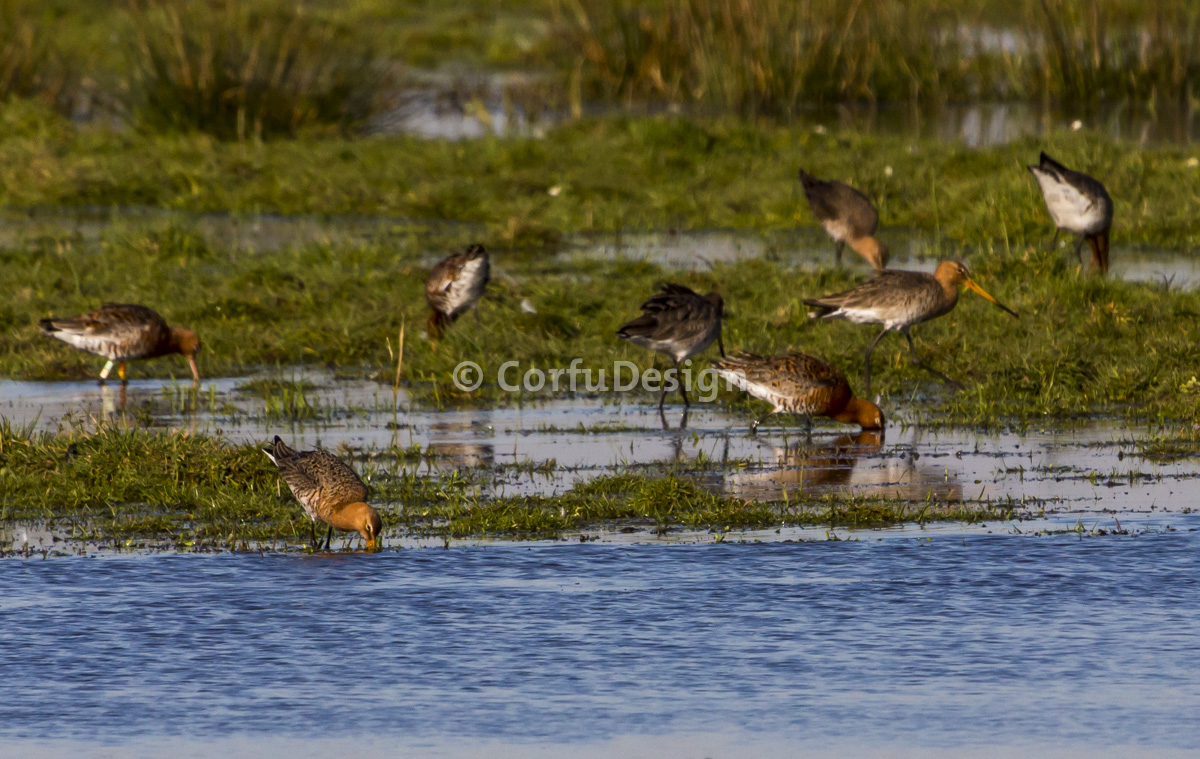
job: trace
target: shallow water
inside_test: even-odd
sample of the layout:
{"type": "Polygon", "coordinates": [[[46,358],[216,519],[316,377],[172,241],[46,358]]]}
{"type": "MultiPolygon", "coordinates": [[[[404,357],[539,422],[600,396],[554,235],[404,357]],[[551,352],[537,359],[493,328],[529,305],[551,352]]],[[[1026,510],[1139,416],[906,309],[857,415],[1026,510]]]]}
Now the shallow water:
{"type": "Polygon", "coordinates": [[[1015,431],[935,430],[904,423],[909,411],[903,404],[885,409],[893,421],[884,434],[852,432],[838,425],[818,427],[811,441],[786,417],[774,417],[754,436],[749,435],[750,416],[710,404],[696,404],[684,420],[681,405],[668,406],[667,426],[645,396],[576,397],[492,408],[410,409],[403,394],[395,412],[390,388],[371,382],[336,380],[327,375],[296,370],[284,378],[308,383],[307,402],[324,411],[319,419],[291,420],[267,414],[263,398],[239,390],[249,379],[206,380],[198,397],[188,396],[185,387],[158,380],[132,380],[126,390],[89,382],[33,383],[0,381],[0,415],[19,425],[52,430],[102,421],[216,433],[235,443],[261,443],[278,434],[297,448],[325,447],[354,452],[378,467],[426,475],[455,472],[471,477],[485,495],[560,494],[578,482],[622,471],[680,470],[716,491],[752,500],[782,500],[804,495],[878,496],[912,501],[915,517],[924,501],[1006,503],[1028,513],[1053,515],[1059,525],[1089,516],[1177,514],[1197,508],[1192,493],[1200,477],[1200,457],[1157,462],[1140,456],[1138,443],[1149,431],[1106,420],[1083,421],[1073,426],[1015,431]],[[417,445],[422,449],[421,460],[373,460],[376,453],[417,445]]]}
{"type": "Polygon", "coordinates": [[[60,755],[106,743],[138,755],[250,756],[281,752],[317,755],[334,748],[366,756],[609,756],[712,757],[830,755],[958,755],[957,746],[988,756],[1154,756],[1200,750],[1195,724],[1200,705],[1199,516],[1180,517],[1179,530],[1128,537],[902,537],[880,541],[686,546],[518,545],[388,552],[372,556],[175,556],[7,561],[0,575],[0,739],[17,755],[60,755]]]}

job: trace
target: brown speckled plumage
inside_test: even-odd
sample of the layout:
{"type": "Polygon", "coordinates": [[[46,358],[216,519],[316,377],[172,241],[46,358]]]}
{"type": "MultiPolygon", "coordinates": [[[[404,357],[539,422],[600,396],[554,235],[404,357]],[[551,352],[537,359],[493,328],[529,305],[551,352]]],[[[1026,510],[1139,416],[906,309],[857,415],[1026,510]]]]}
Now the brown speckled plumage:
{"type": "Polygon", "coordinates": [[[476,307],[490,279],[490,262],[484,246],[474,243],[463,253],[450,256],[437,264],[428,276],[425,291],[427,301],[431,309],[428,325],[431,337],[438,338],[443,335],[445,328],[470,308],[476,307]]]}
{"type": "Polygon", "coordinates": [[[370,543],[377,538],[380,525],[378,514],[365,503],[368,495],[367,487],[351,466],[325,450],[296,451],[285,444],[277,435],[272,448],[263,450],[275,464],[281,476],[314,524],[319,521],[342,530],[358,529],[370,543]],[[351,507],[363,511],[362,524],[356,515],[353,519],[342,512],[351,507]]]}
{"type": "MultiPolygon", "coordinates": [[[[159,313],[147,307],[134,304],[105,303],[95,311],[71,318],[45,318],[39,321],[43,332],[75,347],[121,364],[121,378],[124,379],[124,364],[129,361],[153,358],[175,353],[188,357],[195,380],[200,380],[193,356],[200,351],[200,342],[194,333],[181,328],[171,329],[159,313]]],[[[101,377],[107,377],[107,368],[101,377]]]]}
{"type": "Polygon", "coordinates": [[[834,366],[818,358],[796,351],[780,355],[764,356],[744,352],[714,361],[713,366],[719,376],[752,395],[773,405],[772,410],[754,423],[755,428],[771,413],[790,413],[807,417],[824,416],[861,425],[865,429],[878,429],[884,424],[882,414],[875,405],[855,397],[844,374],[834,366]]]}

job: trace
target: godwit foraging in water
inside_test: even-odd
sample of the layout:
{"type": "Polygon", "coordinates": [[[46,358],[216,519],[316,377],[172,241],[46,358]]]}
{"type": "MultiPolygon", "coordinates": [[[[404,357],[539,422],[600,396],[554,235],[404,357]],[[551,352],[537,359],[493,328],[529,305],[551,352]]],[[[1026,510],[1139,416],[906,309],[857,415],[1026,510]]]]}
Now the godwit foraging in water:
{"type": "Polygon", "coordinates": [[[948,313],[957,304],[960,284],[970,288],[1014,317],[1019,315],[1002,304],[972,280],[967,269],[960,261],[947,260],[940,263],[933,274],[918,272],[891,270],[880,271],[871,279],[848,291],[802,301],[816,309],[808,314],[813,318],[845,318],[856,323],[883,324],[883,329],[864,351],[865,373],[864,391],[870,393],[870,356],[876,345],[888,331],[901,331],[906,338],[915,364],[947,383],[961,387],[961,384],[929,366],[917,355],[910,332],[912,326],[948,313]]]}
{"type": "Polygon", "coordinates": [[[427,323],[430,336],[436,339],[442,337],[447,326],[473,306],[477,309],[478,303],[490,278],[490,266],[487,252],[483,245],[473,244],[463,253],[450,256],[435,266],[427,279],[425,293],[431,312],[427,323]]]}
{"type": "Polygon", "coordinates": [[[793,351],[782,355],[765,356],[743,353],[713,361],[713,367],[718,375],[755,397],[773,404],[773,408],[751,424],[752,433],[772,414],[787,413],[805,416],[807,429],[811,430],[813,416],[825,416],[841,422],[858,425],[864,430],[881,430],[885,420],[877,404],[855,396],[842,372],[827,362],[800,352],[793,351]]]}
{"type": "Polygon", "coordinates": [[[44,332],[77,348],[109,359],[99,376],[102,381],[106,380],[114,364],[118,363],[118,374],[122,382],[126,382],[126,362],[175,354],[183,355],[187,359],[195,381],[200,380],[195,357],[202,347],[195,332],[181,328],[170,328],[158,313],[142,305],[106,303],[99,309],[87,314],[64,319],[46,318],[40,320],[40,327],[44,332]]]}
{"type": "Polygon", "coordinates": [[[1092,248],[1092,265],[1103,273],[1107,272],[1109,264],[1109,237],[1113,216],[1113,202],[1102,183],[1090,176],[1067,168],[1041,151],[1039,166],[1027,166],[1039,183],[1048,210],[1056,227],[1053,245],[1057,242],[1059,232],[1065,230],[1078,236],[1074,253],[1079,260],[1082,246],[1086,239],[1092,248]]]}
{"type": "Polygon", "coordinates": [[[836,243],[835,252],[837,261],[840,265],[843,248],[847,244],[877,269],[886,269],[888,258],[888,249],[874,238],[878,222],[878,213],[868,197],[858,190],[842,182],[820,180],[801,169],[799,173],[800,180],[814,216],[836,243]]]}
{"type": "Polygon", "coordinates": [[[319,546],[314,527],[318,520],[329,525],[323,548],[328,551],[333,529],[359,532],[366,541],[368,550],[376,550],[379,546],[382,523],[378,512],[366,503],[367,487],[349,465],[325,450],[299,452],[286,445],[279,436],[275,436],[273,447],[263,449],[306,512],[311,521],[310,540],[314,550],[319,546]]]}
{"type": "MultiPolygon", "coordinates": [[[[622,326],[617,333],[620,338],[649,349],[666,354],[672,358],[677,369],[681,362],[703,351],[716,341],[722,356],[726,355],[721,338],[721,323],[723,315],[723,300],[715,290],[702,297],[684,285],[668,283],[661,286],[661,292],[653,296],[641,305],[642,315],[622,326]]],[[[679,388],[686,408],[689,404],[683,382],[679,381],[679,388]]],[[[664,381],[659,404],[661,414],[668,384],[664,381]]]]}

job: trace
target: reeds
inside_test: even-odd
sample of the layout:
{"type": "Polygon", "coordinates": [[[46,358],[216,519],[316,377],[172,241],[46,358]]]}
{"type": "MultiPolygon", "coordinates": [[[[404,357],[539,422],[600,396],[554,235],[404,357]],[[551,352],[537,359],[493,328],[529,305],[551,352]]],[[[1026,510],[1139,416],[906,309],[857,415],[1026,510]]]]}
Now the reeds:
{"type": "Polygon", "coordinates": [[[1194,96],[1192,84],[1200,70],[1200,8],[1183,0],[1154,0],[1134,6],[1123,0],[1026,0],[1018,7],[992,0],[976,3],[947,0],[670,0],[648,6],[620,0],[562,0],[557,9],[559,55],[583,97],[688,103],[752,114],[789,114],[813,104],[855,102],[963,102],[1042,98],[1071,102],[1166,97],[1181,101],[1194,96]]]}
{"type": "Polygon", "coordinates": [[[294,135],[306,127],[325,126],[345,130],[362,123],[370,114],[388,75],[372,49],[369,36],[359,30],[354,34],[306,14],[304,7],[272,2],[152,0],[132,8],[133,36],[129,49],[133,72],[132,107],[142,125],[148,128],[201,131],[226,139],[262,138],[294,135]]]}
{"type": "Polygon", "coordinates": [[[67,67],[52,43],[52,29],[49,23],[39,16],[36,5],[22,0],[0,0],[0,100],[16,97],[36,99],[65,109],[69,104],[73,90],[79,80],[67,67]]]}

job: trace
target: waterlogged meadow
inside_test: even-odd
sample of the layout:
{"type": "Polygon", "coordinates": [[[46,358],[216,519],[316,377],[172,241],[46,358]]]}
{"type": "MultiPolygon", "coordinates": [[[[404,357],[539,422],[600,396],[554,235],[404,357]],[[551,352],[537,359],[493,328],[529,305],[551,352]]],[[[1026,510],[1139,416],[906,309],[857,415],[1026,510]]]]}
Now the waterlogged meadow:
{"type": "MultiPolygon", "coordinates": [[[[607,0],[328,6],[159,1],[106,13],[12,1],[0,12],[0,204],[0,417],[0,518],[7,547],[301,548],[308,525],[258,449],[278,433],[301,446],[330,445],[367,475],[385,513],[393,543],[481,538],[724,535],[730,528],[817,538],[848,527],[1038,521],[1037,530],[1084,529],[1081,513],[1180,506],[1174,487],[1194,476],[1200,385],[1196,370],[1200,277],[1192,250],[1200,241],[1200,155],[1190,143],[1196,12],[1184,3],[1027,3],[1020,9],[991,3],[665,2],[636,7],[607,0]],[[810,320],[803,299],[848,288],[869,276],[857,261],[838,267],[797,183],[798,168],[859,186],[877,204],[893,267],[931,270],[941,258],[964,258],[979,283],[1022,315],[1015,321],[968,291],[952,314],[914,329],[919,352],[966,388],[957,392],[911,365],[903,338],[889,335],[874,353],[872,390],[890,423],[883,439],[862,441],[825,426],[809,441],[785,426],[749,439],[747,423],[766,409],[738,392],[694,387],[687,417],[676,393],[659,419],[653,389],[599,390],[599,371],[663,371],[666,362],[614,336],[661,282],[679,282],[726,299],[725,346],[764,353],[800,348],[840,366],[857,388],[872,327],[810,320]],[[143,303],[202,336],[201,387],[191,388],[182,358],[133,363],[131,388],[95,386],[102,361],[39,334],[38,319],[86,312],[106,301],[143,303]],[[1068,239],[1057,240],[1028,165],[1041,150],[1104,181],[1116,203],[1111,276],[1102,279],[1075,262],[1068,239]],[[949,104],[1026,107],[1036,100],[1036,132],[975,141],[883,127],[859,129],[847,113],[901,108],[919,122],[949,104]],[[494,273],[483,302],[435,344],[425,330],[424,276],[439,259],[479,241],[489,248],[494,273]],[[1172,140],[1109,128],[1130,113],[1148,125],[1170,112],[1182,127],[1172,140]],[[453,377],[464,360],[479,366],[479,386],[466,390],[453,377]],[[931,467],[916,462],[947,455],[996,465],[931,467]],[[476,130],[438,131],[443,111],[476,130]],[[570,367],[590,373],[570,388],[570,367]]],[[[698,377],[715,348],[684,368],[698,377]]]]}

